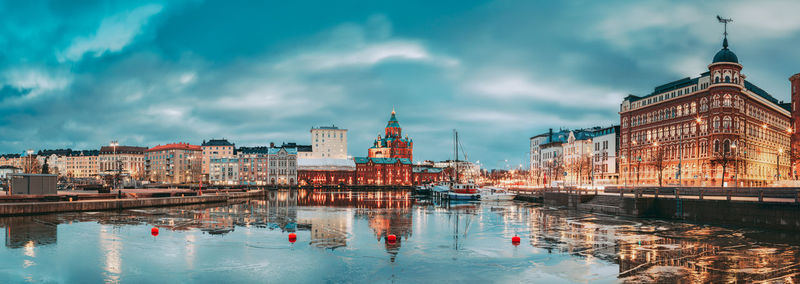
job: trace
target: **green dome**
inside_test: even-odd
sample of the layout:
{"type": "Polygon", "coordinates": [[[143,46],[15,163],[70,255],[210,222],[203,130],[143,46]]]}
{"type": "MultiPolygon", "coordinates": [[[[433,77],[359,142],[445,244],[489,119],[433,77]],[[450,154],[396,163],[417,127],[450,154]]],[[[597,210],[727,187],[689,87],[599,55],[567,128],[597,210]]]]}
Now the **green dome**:
{"type": "Polygon", "coordinates": [[[727,62],[734,63],[738,63],[738,58],[732,51],[728,49],[728,44],[727,39],[726,37],[723,41],[723,48],[718,52],[716,54],[713,59],[712,63],[727,62]]]}

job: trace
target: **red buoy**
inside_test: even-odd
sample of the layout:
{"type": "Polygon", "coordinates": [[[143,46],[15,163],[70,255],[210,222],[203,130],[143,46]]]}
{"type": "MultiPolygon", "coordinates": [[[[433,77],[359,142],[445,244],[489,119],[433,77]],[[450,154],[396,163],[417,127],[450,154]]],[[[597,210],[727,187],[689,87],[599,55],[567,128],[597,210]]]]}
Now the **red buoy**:
{"type": "Polygon", "coordinates": [[[396,235],[391,234],[387,236],[387,242],[392,243],[396,242],[397,239],[396,235]]]}
{"type": "Polygon", "coordinates": [[[296,237],[297,237],[295,233],[290,233],[288,236],[289,242],[294,243],[296,242],[296,237]]]}
{"type": "Polygon", "coordinates": [[[512,237],[512,244],[516,246],[517,245],[519,245],[521,240],[520,237],[519,237],[515,235],[515,236],[512,237]]]}
{"type": "Polygon", "coordinates": [[[155,237],[156,235],[157,237],[159,233],[159,229],[157,227],[153,227],[151,230],[151,235],[155,237]]]}

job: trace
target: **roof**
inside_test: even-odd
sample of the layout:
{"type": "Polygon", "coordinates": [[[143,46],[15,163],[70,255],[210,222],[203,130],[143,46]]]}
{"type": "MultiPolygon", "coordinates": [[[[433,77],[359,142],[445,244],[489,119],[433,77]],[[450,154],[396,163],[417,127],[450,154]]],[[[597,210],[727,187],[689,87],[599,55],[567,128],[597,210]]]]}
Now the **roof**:
{"type": "Polygon", "coordinates": [[[235,145],[231,143],[225,139],[213,139],[206,141],[204,140],[201,146],[233,146],[235,145]]]}
{"type": "Polygon", "coordinates": [[[275,148],[269,148],[268,153],[269,154],[278,154],[281,149],[285,149],[288,155],[297,155],[297,148],[281,147],[277,148],[277,147],[275,148]]]}
{"type": "Polygon", "coordinates": [[[59,156],[66,156],[70,154],[73,150],[68,148],[66,149],[53,149],[39,150],[37,154],[37,155],[44,156],[56,155],[59,156]]]}
{"type": "Polygon", "coordinates": [[[149,149],[147,147],[129,146],[117,146],[116,149],[114,147],[110,146],[103,146],[99,149],[100,154],[110,154],[114,153],[121,154],[142,154],[146,151],[149,149]]]}
{"type": "Polygon", "coordinates": [[[99,155],[99,151],[97,150],[74,150],[68,155],[71,156],[97,156],[99,155]]]}
{"type": "Polygon", "coordinates": [[[10,169],[14,170],[14,169],[18,170],[22,170],[20,168],[9,165],[0,165],[0,169],[10,169]]]}
{"type": "Polygon", "coordinates": [[[442,168],[430,167],[416,167],[412,169],[412,172],[419,173],[440,173],[444,170],[442,168]]]}
{"type": "Polygon", "coordinates": [[[297,166],[298,170],[337,170],[335,169],[344,170],[355,170],[355,162],[351,159],[338,159],[318,158],[313,159],[297,159],[297,166]]]}
{"type": "Polygon", "coordinates": [[[236,154],[268,154],[269,150],[269,147],[265,146],[257,146],[253,147],[241,147],[235,150],[236,154]]]}
{"type": "Polygon", "coordinates": [[[398,121],[396,117],[396,114],[394,110],[392,110],[390,119],[388,122],[386,127],[395,127],[399,128],[400,126],[398,121]]]}
{"type": "Polygon", "coordinates": [[[292,148],[296,150],[294,151],[301,152],[312,152],[312,146],[310,145],[298,145],[297,143],[293,142],[289,143],[283,143],[281,147],[284,148],[292,148]]]}
{"type": "Polygon", "coordinates": [[[341,129],[338,127],[334,125],[330,125],[332,126],[326,126],[312,127],[312,131],[314,129],[333,130],[347,130],[345,129],[341,129]]]}
{"type": "Polygon", "coordinates": [[[371,160],[373,163],[378,164],[394,164],[398,162],[398,161],[402,164],[411,164],[410,160],[406,158],[385,158],[355,157],[353,161],[357,164],[364,164],[371,160]]]}
{"type": "Polygon", "coordinates": [[[0,156],[0,157],[5,158],[18,158],[22,155],[18,154],[3,154],[1,155],[0,156]]]}
{"type": "Polygon", "coordinates": [[[188,144],[189,143],[173,143],[169,144],[163,145],[158,145],[147,150],[146,151],[146,152],[150,152],[168,150],[187,150],[202,151],[202,150],[201,146],[188,144]]]}
{"type": "Polygon", "coordinates": [[[727,38],[726,36],[723,41],[723,48],[715,54],[712,63],[728,62],[733,63],[738,63],[738,58],[732,51],[728,49],[728,45],[727,38]]]}

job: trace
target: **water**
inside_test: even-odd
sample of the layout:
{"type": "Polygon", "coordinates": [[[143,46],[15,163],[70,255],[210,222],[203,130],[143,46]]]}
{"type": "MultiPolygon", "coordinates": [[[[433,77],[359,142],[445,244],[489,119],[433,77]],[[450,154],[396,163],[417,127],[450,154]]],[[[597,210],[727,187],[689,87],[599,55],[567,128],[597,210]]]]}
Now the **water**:
{"type": "Polygon", "coordinates": [[[664,221],[629,219],[583,213],[519,202],[438,203],[414,198],[407,192],[362,193],[293,191],[269,193],[265,200],[250,200],[237,203],[104,212],[93,212],[0,218],[6,245],[0,249],[0,283],[18,282],[95,283],[101,282],[156,283],[187,282],[218,283],[267,282],[271,283],[344,282],[368,283],[383,282],[415,283],[426,282],[528,282],[551,283],[576,282],[701,282],[754,281],[797,282],[800,271],[800,258],[797,234],[704,226],[664,221]],[[396,234],[399,240],[392,245],[384,240],[387,234],[396,234]],[[516,234],[523,239],[519,246],[512,245],[509,239],[516,234]],[[297,243],[288,242],[289,231],[298,234],[297,243]],[[157,238],[149,233],[154,225],[161,229],[157,238]]]}

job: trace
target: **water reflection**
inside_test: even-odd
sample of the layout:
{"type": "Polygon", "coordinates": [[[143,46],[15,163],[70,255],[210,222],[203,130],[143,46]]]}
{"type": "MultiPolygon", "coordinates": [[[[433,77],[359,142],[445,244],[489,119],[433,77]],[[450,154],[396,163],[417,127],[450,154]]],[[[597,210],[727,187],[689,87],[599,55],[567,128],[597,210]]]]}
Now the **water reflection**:
{"type": "MultiPolygon", "coordinates": [[[[733,229],[651,220],[639,220],[581,213],[514,202],[442,202],[438,200],[416,199],[407,192],[356,192],[272,191],[263,199],[247,200],[226,204],[213,204],[107,212],[93,212],[0,218],[0,227],[5,228],[5,250],[0,250],[0,265],[21,265],[23,269],[33,269],[42,263],[64,261],[51,251],[61,245],[96,247],[99,252],[96,256],[101,282],[125,282],[125,276],[138,275],[130,267],[142,266],[147,253],[178,256],[178,261],[165,264],[175,271],[229,271],[243,274],[238,280],[257,280],[251,274],[256,267],[268,273],[275,263],[252,264],[275,257],[306,256],[320,269],[329,266],[344,270],[339,278],[321,277],[304,279],[335,281],[364,277],[347,260],[369,257],[383,260],[369,265],[394,264],[407,268],[397,275],[393,269],[389,280],[426,281],[457,264],[460,268],[453,271],[465,280],[518,280],[522,277],[549,275],[553,281],[585,282],[589,281],[670,282],[796,281],[800,270],[797,235],[755,230],[733,229]],[[61,235],[67,242],[57,242],[59,224],[68,228],[96,223],[96,243],[81,242],[90,235],[74,234],[61,235]],[[141,234],[132,234],[124,228],[160,227],[163,234],[144,243],[141,234]],[[287,251],[274,243],[287,244],[284,235],[296,231],[302,238],[287,251]],[[524,245],[512,247],[509,240],[514,234],[523,237],[524,245]],[[255,256],[246,263],[235,265],[234,259],[245,259],[250,252],[255,256]],[[386,237],[391,234],[398,236],[396,242],[387,242],[386,237]],[[161,242],[169,245],[162,247],[155,246],[161,242]],[[340,261],[349,264],[337,266],[340,261]]],[[[37,281],[36,274],[29,273],[18,278],[37,281]]],[[[0,279],[11,274],[0,267],[0,279]]],[[[292,268],[281,267],[282,273],[292,268]]]]}

